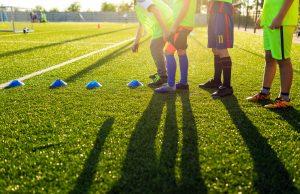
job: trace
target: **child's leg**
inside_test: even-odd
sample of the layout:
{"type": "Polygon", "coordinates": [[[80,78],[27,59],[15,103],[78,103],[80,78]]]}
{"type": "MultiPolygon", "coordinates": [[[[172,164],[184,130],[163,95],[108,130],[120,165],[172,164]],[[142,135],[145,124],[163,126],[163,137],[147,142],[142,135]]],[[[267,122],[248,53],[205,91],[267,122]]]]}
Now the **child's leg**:
{"type": "Polygon", "coordinates": [[[219,53],[220,60],[219,62],[222,67],[223,73],[223,86],[227,87],[231,87],[231,75],[232,63],[231,58],[229,54],[228,49],[218,49],[218,53],[219,53]]]}
{"type": "Polygon", "coordinates": [[[293,78],[293,69],[292,64],[290,59],[284,59],[286,60],[282,60],[278,61],[278,62],[280,69],[281,87],[281,92],[280,97],[287,101],[289,101],[289,96],[292,84],[293,78]]]}
{"type": "Polygon", "coordinates": [[[190,33],[192,29],[187,29],[184,27],[179,27],[178,31],[178,35],[174,37],[174,45],[177,51],[178,56],[179,58],[180,68],[181,78],[179,83],[183,85],[188,85],[188,73],[189,63],[188,58],[186,52],[187,47],[188,49],[187,40],[188,36],[190,33]]]}
{"type": "MultiPolygon", "coordinates": [[[[293,39],[293,35],[295,28],[296,27],[288,26],[284,26],[277,30],[274,30],[264,29],[266,36],[269,36],[269,46],[272,53],[272,58],[276,59],[278,63],[280,68],[281,86],[281,92],[280,96],[284,97],[284,100],[288,101],[289,99],[289,93],[291,88],[293,76],[293,71],[292,64],[290,58],[291,54],[291,50],[293,39]]],[[[274,69],[274,73],[275,75],[275,71],[274,69]]]]}
{"type": "Polygon", "coordinates": [[[176,48],[175,47],[172,43],[168,42],[166,48],[165,53],[166,59],[166,63],[168,79],[168,84],[156,89],[155,92],[158,93],[165,93],[174,92],[176,89],[175,83],[176,67],[177,69],[176,60],[173,54],[176,52],[176,48]]]}
{"type": "Polygon", "coordinates": [[[175,85],[176,68],[177,68],[176,60],[174,54],[176,50],[174,46],[172,44],[168,43],[167,48],[165,52],[166,58],[166,63],[168,78],[168,84],[170,87],[174,87],[175,85]]]}
{"type": "Polygon", "coordinates": [[[157,72],[160,77],[167,77],[166,65],[165,56],[164,58],[164,53],[163,48],[164,50],[165,43],[162,37],[157,39],[153,39],[151,42],[150,48],[152,56],[157,68],[157,72]]]}
{"type": "Polygon", "coordinates": [[[222,82],[221,78],[222,72],[223,67],[222,69],[222,64],[220,62],[220,58],[219,54],[216,49],[212,49],[212,51],[214,55],[214,77],[213,79],[215,83],[220,83],[222,82]]]}
{"type": "Polygon", "coordinates": [[[276,59],[275,61],[272,57],[271,51],[265,51],[265,62],[266,62],[264,74],[263,83],[263,87],[261,91],[262,94],[269,94],[271,86],[275,76],[276,72],[276,59]]]}
{"type": "Polygon", "coordinates": [[[291,51],[293,40],[293,34],[295,30],[295,27],[285,26],[280,29],[281,38],[282,60],[278,60],[279,68],[280,66],[281,87],[281,92],[280,96],[283,100],[288,101],[289,101],[289,96],[292,84],[293,78],[293,69],[290,57],[291,57],[291,51]]]}
{"type": "MultiPolygon", "coordinates": [[[[218,91],[212,94],[214,98],[227,96],[232,94],[233,90],[231,86],[231,75],[232,63],[231,58],[228,51],[229,48],[233,48],[234,38],[234,28],[233,13],[232,4],[227,3],[223,2],[216,3],[212,13],[214,20],[212,21],[213,33],[210,37],[210,42],[209,47],[213,48],[216,55],[215,74],[214,78],[216,81],[220,81],[222,72],[223,72],[223,87],[219,87],[218,91]]],[[[218,82],[214,84],[219,85],[218,82]]]]}
{"type": "MultiPolygon", "coordinates": [[[[212,81],[215,83],[219,83],[216,85],[220,85],[221,81],[222,69],[222,67],[219,62],[220,62],[220,57],[218,52],[216,48],[217,48],[217,37],[215,31],[217,30],[215,29],[217,16],[213,13],[211,13],[209,14],[208,23],[208,30],[207,34],[208,38],[208,48],[212,48],[212,52],[214,55],[214,75],[213,80],[208,81],[210,82],[212,81]]],[[[202,86],[206,85],[204,84],[200,85],[202,86]]]]}
{"type": "Polygon", "coordinates": [[[188,58],[186,52],[186,50],[180,50],[176,51],[178,52],[180,67],[181,76],[180,83],[186,85],[188,84],[188,71],[189,63],[188,58]]]}

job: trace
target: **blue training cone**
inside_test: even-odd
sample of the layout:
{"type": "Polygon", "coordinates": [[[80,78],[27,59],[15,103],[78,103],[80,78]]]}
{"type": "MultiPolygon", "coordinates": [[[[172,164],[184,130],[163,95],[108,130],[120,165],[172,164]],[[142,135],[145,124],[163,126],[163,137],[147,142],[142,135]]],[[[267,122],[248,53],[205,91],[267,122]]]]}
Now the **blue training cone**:
{"type": "Polygon", "coordinates": [[[14,80],[12,81],[5,87],[6,89],[18,87],[26,85],[21,81],[17,80],[14,80]]]}
{"type": "Polygon", "coordinates": [[[59,79],[55,81],[50,85],[50,89],[53,89],[67,86],[67,83],[60,79],[59,79]]]}
{"type": "Polygon", "coordinates": [[[103,86],[98,82],[96,81],[92,81],[90,82],[86,85],[86,88],[90,90],[93,89],[99,88],[103,86]]]}
{"type": "Polygon", "coordinates": [[[130,82],[126,85],[130,88],[137,88],[141,86],[143,86],[143,84],[137,80],[134,80],[130,82]]]}

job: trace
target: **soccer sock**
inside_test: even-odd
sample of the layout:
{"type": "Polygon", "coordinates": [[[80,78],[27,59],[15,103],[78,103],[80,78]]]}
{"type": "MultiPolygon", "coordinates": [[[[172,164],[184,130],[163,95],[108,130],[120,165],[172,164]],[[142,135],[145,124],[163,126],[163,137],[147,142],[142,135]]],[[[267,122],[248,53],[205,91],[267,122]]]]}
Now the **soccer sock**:
{"type": "Polygon", "coordinates": [[[285,101],[290,101],[289,93],[285,93],[281,92],[280,97],[281,98],[285,101]]]}
{"type": "Polygon", "coordinates": [[[270,94],[270,88],[268,87],[263,87],[261,91],[262,94],[266,95],[270,94]]]}
{"type": "Polygon", "coordinates": [[[166,63],[167,68],[168,78],[168,85],[171,87],[173,87],[175,84],[176,66],[177,66],[176,64],[176,60],[174,56],[175,55],[166,55],[166,59],[167,65],[166,63]]]}
{"type": "Polygon", "coordinates": [[[220,58],[220,64],[222,65],[223,69],[223,77],[224,81],[223,86],[227,87],[231,87],[231,76],[232,62],[230,57],[226,57],[224,58],[220,58]]]}
{"type": "Polygon", "coordinates": [[[181,74],[181,78],[180,83],[183,84],[187,85],[188,81],[188,69],[189,63],[187,55],[186,54],[184,55],[179,56],[180,68],[181,74]]]}
{"type": "Polygon", "coordinates": [[[222,67],[222,65],[220,63],[220,57],[217,55],[215,55],[214,58],[214,81],[217,83],[221,83],[222,67]]]}

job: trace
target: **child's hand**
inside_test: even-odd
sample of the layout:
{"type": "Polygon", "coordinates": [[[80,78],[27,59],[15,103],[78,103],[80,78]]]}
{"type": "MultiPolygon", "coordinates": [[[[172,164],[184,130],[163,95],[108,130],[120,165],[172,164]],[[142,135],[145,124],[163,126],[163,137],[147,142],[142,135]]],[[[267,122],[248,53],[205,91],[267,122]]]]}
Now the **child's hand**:
{"type": "Polygon", "coordinates": [[[134,53],[137,53],[139,48],[139,44],[138,43],[134,43],[134,44],[131,49],[132,49],[133,54],[134,53]]]}
{"type": "Polygon", "coordinates": [[[255,29],[261,29],[262,28],[261,24],[261,20],[262,19],[258,18],[255,24],[255,29]]]}
{"type": "Polygon", "coordinates": [[[169,35],[170,37],[170,33],[169,30],[164,30],[163,35],[163,39],[166,41],[168,41],[169,35]]]}
{"type": "Polygon", "coordinates": [[[177,30],[178,27],[175,25],[171,28],[170,33],[171,34],[175,34],[177,30]]]}
{"type": "Polygon", "coordinates": [[[272,30],[276,29],[279,29],[281,27],[282,23],[282,19],[280,17],[276,17],[273,21],[270,27],[270,29],[274,29],[272,30]]]}

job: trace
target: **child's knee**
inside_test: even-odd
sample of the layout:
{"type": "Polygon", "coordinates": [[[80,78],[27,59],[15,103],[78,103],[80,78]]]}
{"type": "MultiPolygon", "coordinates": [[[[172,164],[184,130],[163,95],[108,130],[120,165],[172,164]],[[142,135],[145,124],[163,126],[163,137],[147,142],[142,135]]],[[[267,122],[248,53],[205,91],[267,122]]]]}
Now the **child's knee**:
{"type": "Polygon", "coordinates": [[[186,50],[179,49],[178,51],[177,49],[177,53],[179,57],[180,56],[186,55],[186,50]]]}
{"type": "Polygon", "coordinates": [[[271,51],[267,51],[266,50],[265,55],[266,66],[272,66],[276,65],[276,61],[273,57],[271,51]]]}
{"type": "Polygon", "coordinates": [[[277,61],[279,65],[280,68],[283,68],[287,66],[291,66],[291,60],[289,57],[288,59],[278,60],[277,61]]]}
{"type": "Polygon", "coordinates": [[[214,55],[219,55],[218,50],[213,48],[212,47],[212,51],[214,55]]]}
{"type": "Polygon", "coordinates": [[[217,52],[219,54],[216,54],[220,56],[220,58],[230,57],[229,56],[229,54],[228,49],[218,49],[217,52]]]}
{"type": "Polygon", "coordinates": [[[173,45],[169,44],[170,45],[167,45],[164,51],[165,55],[174,55],[176,51],[176,49],[173,45]]]}
{"type": "Polygon", "coordinates": [[[165,50],[164,54],[167,56],[170,55],[174,55],[175,53],[176,52],[172,52],[165,50]]]}

